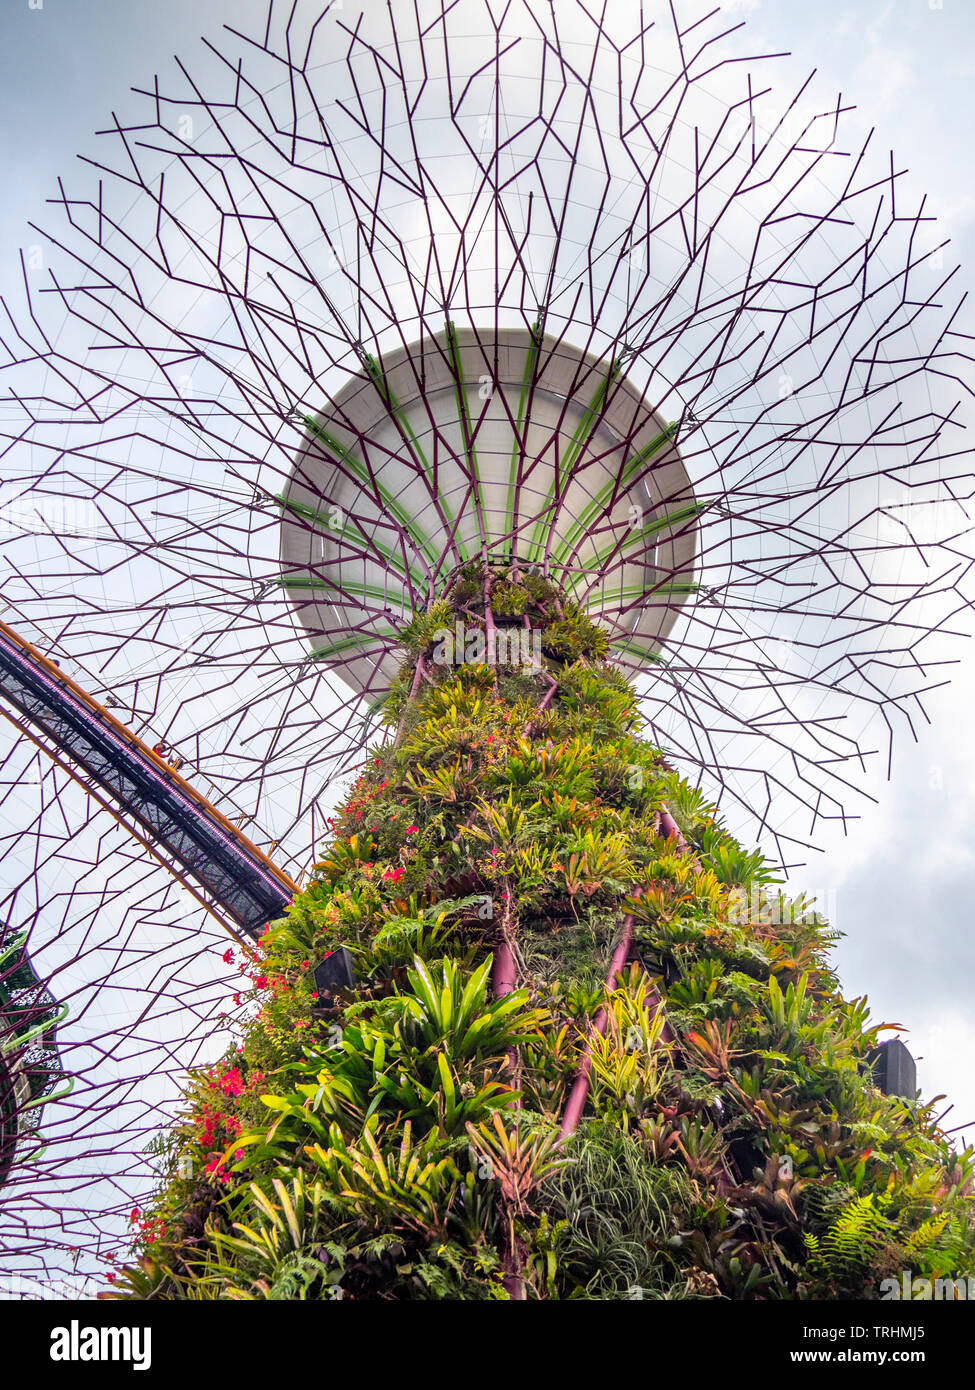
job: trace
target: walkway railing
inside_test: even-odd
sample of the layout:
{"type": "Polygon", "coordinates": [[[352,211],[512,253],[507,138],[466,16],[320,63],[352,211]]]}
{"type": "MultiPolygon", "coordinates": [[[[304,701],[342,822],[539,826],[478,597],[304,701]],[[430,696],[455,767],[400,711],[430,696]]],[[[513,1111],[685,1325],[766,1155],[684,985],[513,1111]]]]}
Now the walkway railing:
{"type": "Polygon", "coordinates": [[[143,843],[211,912],[255,938],[270,918],[279,915],[296,890],[296,884],[180,774],[42,653],[0,621],[0,698],[16,712],[0,711],[56,761],[143,843]]]}

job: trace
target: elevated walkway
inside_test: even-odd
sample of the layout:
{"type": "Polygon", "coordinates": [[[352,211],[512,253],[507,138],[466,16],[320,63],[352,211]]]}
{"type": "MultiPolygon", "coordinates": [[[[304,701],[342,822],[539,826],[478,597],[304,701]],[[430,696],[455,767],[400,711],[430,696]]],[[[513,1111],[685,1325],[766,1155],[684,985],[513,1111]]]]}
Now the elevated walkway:
{"type": "Polygon", "coordinates": [[[151,851],[203,904],[229,926],[257,938],[270,918],[279,915],[296,890],[296,884],[166,761],[7,624],[0,622],[0,700],[13,709],[0,711],[75,778],[151,851]]]}

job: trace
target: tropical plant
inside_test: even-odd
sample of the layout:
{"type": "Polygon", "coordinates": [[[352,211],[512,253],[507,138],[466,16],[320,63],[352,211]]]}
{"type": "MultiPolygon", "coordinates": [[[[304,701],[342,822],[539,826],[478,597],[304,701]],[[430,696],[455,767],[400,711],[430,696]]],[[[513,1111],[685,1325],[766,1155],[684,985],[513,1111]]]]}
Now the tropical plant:
{"type": "Polygon", "coordinates": [[[636,695],[618,668],[606,662],[607,639],[547,576],[471,560],[449,579],[438,602],[404,629],[406,659],[386,709],[396,733],[378,747],[334,819],[334,833],[311,879],[256,947],[239,957],[251,1005],[232,1051],[188,1080],[182,1115],[158,1144],[166,1175],[134,1225],[133,1258],[116,1278],[114,1297],[194,1299],[814,1298],[875,1295],[890,1268],[966,1276],[975,1260],[971,1151],[958,1152],[936,1122],[932,1102],[880,1095],[867,1062],[880,1033],[863,999],[844,1000],[828,957],[836,934],[803,900],[785,900],[761,855],[734,842],[707,797],[640,736],[636,695]],[[496,595],[496,616],[540,632],[541,668],[438,661],[437,630],[486,619],[485,593],[496,595]],[[349,951],[357,983],[319,998],[313,967],[342,945],[349,951]],[[661,837],[662,811],[672,814],[683,836],[661,837]]]}

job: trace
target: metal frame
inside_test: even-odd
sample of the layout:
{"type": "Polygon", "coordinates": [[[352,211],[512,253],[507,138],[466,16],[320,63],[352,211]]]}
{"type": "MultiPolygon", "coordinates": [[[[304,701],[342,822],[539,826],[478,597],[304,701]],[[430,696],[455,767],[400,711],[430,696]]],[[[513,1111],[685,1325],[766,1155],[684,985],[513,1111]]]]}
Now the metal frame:
{"type": "MultiPolygon", "coordinates": [[[[528,500],[537,459],[523,446],[546,357],[563,349],[587,366],[565,400],[586,399],[585,419],[557,432],[551,456],[576,477],[601,466],[592,441],[627,388],[671,427],[692,488],[698,591],[683,604],[658,652],[616,650],[641,687],[649,734],[715,796],[735,830],[793,864],[825,820],[850,819],[870,756],[888,760],[894,732],[923,718],[922,697],[941,680],[969,605],[971,468],[962,430],[970,407],[970,340],[923,201],[908,203],[896,161],[848,139],[845,106],[800,89],[774,95],[774,55],[742,56],[736,23],[674,5],[652,21],[643,7],[419,0],[362,10],[272,4],[252,36],[233,31],[139,92],[139,110],[105,129],[103,157],[58,186],[47,229],[31,228],[47,268],[25,271],[22,303],[3,306],[0,533],[5,618],[92,691],[109,691],[136,741],[177,745],[195,785],[247,823],[252,846],[297,880],[318,856],[336,780],[358,766],[388,678],[397,595],[423,605],[460,554],[437,485],[446,460],[469,480],[469,507],[480,507],[477,409],[458,345],[493,379],[495,346],[510,332],[532,342],[513,412],[507,496],[541,564],[554,564],[561,525],[544,534],[528,500]],[[280,570],[282,524],[322,541],[322,508],[281,510],[312,421],[328,421],[332,466],[369,500],[331,555],[295,578],[334,597],[317,649],[371,637],[371,671],[352,691],[310,651],[280,570]],[[425,474],[438,540],[384,506],[374,445],[342,412],[343,389],[358,376],[397,436],[403,465],[425,474]],[[460,448],[434,414],[407,419],[386,384],[393,363],[405,361],[420,404],[425,380],[414,342],[432,343],[458,384],[460,448]],[[390,582],[354,588],[349,565],[369,562],[390,582]]],[[[78,1084],[70,1101],[53,1107],[47,1166],[10,1179],[21,1211],[7,1244],[56,1270],[58,1242],[92,1251],[148,1182],[143,1150],[187,1066],[220,1047],[230,973],[217,964],[227,939],[146,860],[137,820],[41,757],[22,721],[0,756],[0,858],[8,919],[31,931],[31,952],[72,1019],[58,1045],[78,1084]],[[98,1183],[78,1167],[78,1152],[101,1165],[98,1183]]],[[[600,582],[636,557],[618,544],[612,490],[585,524],[598,543],[600,582]]],[[[635,447],[630,490],[651,484],[663,458],[635,447]]],[[[618,620],[640,622],[651,595],[633,582],[618,620]]],[[[643,542],[649,565],[661,539],[650,507],[643,542]]],[[[555,517],[568,494],[562,477],[546,503],[555,517]]]]}

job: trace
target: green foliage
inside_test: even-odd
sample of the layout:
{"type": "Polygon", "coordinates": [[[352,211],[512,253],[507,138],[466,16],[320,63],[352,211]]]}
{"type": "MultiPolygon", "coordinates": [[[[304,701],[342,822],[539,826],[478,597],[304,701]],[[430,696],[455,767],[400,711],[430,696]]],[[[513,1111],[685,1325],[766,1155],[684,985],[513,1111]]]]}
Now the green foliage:
{"type": "Polygon", "coordinates": [[[818,1280],[833,1284],[838,1288],[859,1284],[872,1265],[877,1265],[884,1251],[897,1232],[896,1224],[886,1218],[881,1209],[886,1203],[872,1191],[861,1196],[850,1197],[832,1217],[825,1232],[821,1237],[807,1230],[803,1235],[809,1255],[807,1266],[808,1273],[818,1280]]]}
{"type": "Polygon", "coordinates": [[[595,1121],[584,1127],[565,1148],[569,1161],[545,1188],[545,1208],[552,1231],[556,1266],[553,1296],[561,1298],[614,1299],[637,1297],[683,1298],[687,1294],[687,1281],[682,1269],[679,1233],[683,1216],[694,1201],[694,1184],[678,1166],[653,1164],[639,1138],[626,1135],[612,1123],[595,1121]]]}
{"type": "Polygon", "coordinates": [[[237,958],[243,974],[240,1037],[226,1057],[188,1079],[182,1113],[156,1146],[165,1174],[134,1231],[133,1256],[112,1296],[160,1299],[423,1300],[872,1297],[891,1269],[943,1278],[968,1274],[975,1256],[972,1152],[956,1153],[925,1102],[879,1095],[865,1064],[880,1031],[862,999],[844,1000],[828,957],[836,935],[803,899],[787,900],[771,867],[727,834],[705,794],[684,781],[640,735],[635,693],[619,669],[606,663],[606,635],[537,571],[471,561],[447,579],[442,598],[404,629],[405,662],[386,708],[398,736],[378,747],[340,809],[312,878],[256,948],[237,958]],[[495,618],[541,632],[543,669],[425,663],[425,677],[411,699],[417,658],[430,655],[436,629],[483,620],[486,588],[495,618]],[[313,967],[340,945],[354,958],[355,987],[319,998],[313,967]],[[564,1144],[558,1132],[580,1066],[589,1080],[578,1131],[564,1144]],[[633,921],[632,957],[607,990],[605,979],[627,916],[633,921]],[[498,997],[491,976],[504,947],[515,960],[518,987],[498,997]],[[682,853],[658,833],[660,809],[668,807],[690,846],[682,853]]]}

